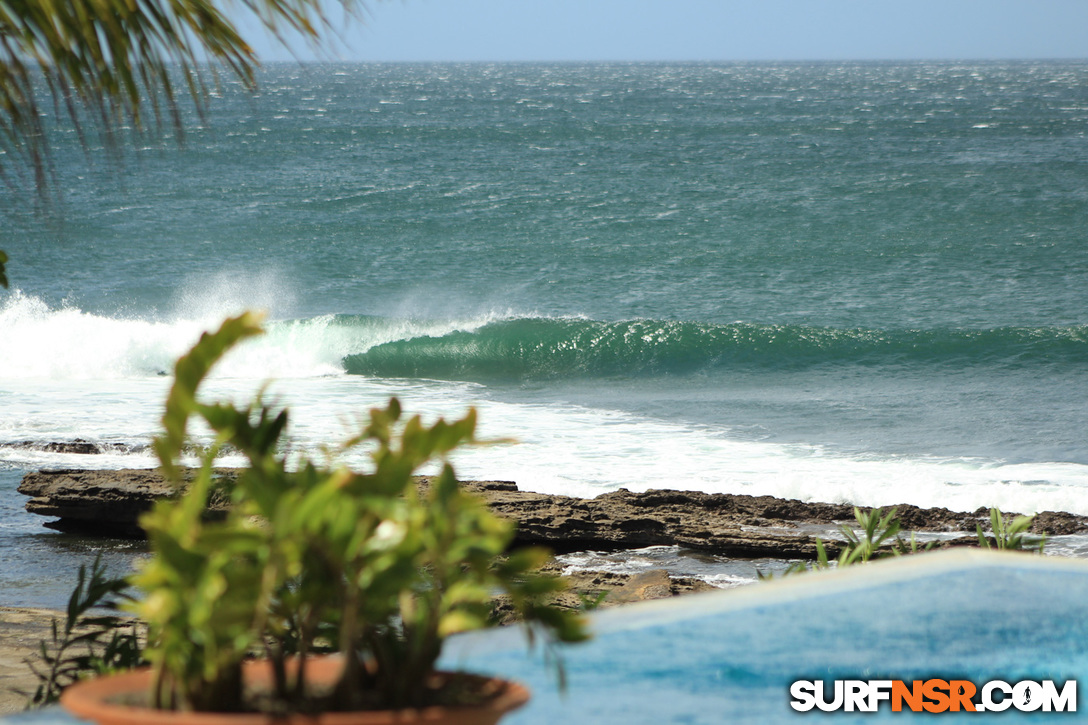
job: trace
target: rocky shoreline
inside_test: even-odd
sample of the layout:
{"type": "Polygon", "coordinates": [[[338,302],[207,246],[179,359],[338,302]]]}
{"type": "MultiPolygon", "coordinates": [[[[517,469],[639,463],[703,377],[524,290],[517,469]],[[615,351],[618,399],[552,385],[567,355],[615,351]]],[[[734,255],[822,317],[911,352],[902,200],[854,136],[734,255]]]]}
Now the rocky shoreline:
{"type": "MultiPolygon", "coordinates": [[[[517,544],[546,545],[558,553],[581,551],[611,551],[661,545],[674,546],[720,556],[746,558],[813,559],[816,555],[816,537],[839,524],[853,521],[852,505],[803,502],[772,497],[662,490],[637,493],[623,489],[587,499],[520,491],[512,481],[474,481],[461,484],[482,496],[497,513],[518,522],[517,544]]],[[[131,469],[107,471],[72,469],[27,473],[18,490],[29,497],[25,508],[30,513],[59,519],[44,524],[53,528],[104,536],[131,537],[141,535],[136,519],[157,500],[175,493],[155,470],[131,469]]],[[[968,513],[903,504],[896,507],[904,531],[962,533],[962,537],[951,537],[950,545],[976,543],[975,526],[989,527],[988,509],[968,513]]],[[[1037,514],[1032,531],[1052,535],[1088,533],[1088,518],[1058,511],[1037,514]]],[[[209,517],[222,512],[227,504],[225,495],[211,500],[209,517]]],[[[226,489],[237,472],[224,468],[217,473],[226,489]]]]}
{"type": "MultiPolygon", "coordinates": [[[[853,506],[761,497],[674,490],[654,490],[638,493],[620,489],[589,500],[522,491],[511,481],[470,481],[461,484],[485,499],[495,512],[518,522],[517,544],[548,546],[558,553],[586,551],[617,551],[664,545],[729,558],[814,559],[819,536],[833,553],[837,545],[825,537],[841,523],[853,522],[853,506]]],[[[142,535],[136,519],[158,499],[176,494],[155,470],[132,469],[107,471],[72,469],[28,473],[17,490],[27,496],[26,511],[52,519],[42,523],[51,528],[97,536],[132,538],[142,535]]],[[[676,576],[658,568],[631,575],[604,571],[566,571],[555,562],[549,566],[566,577],[569,587],[555,602],[561,606],[586,609],[675,596],[715,588],[700,579],[676,576]]],[[[60,612],[7,608],[0,613],[0,715],[16,711],[25,703],[25,693],[36,683],[24,661],[48,630],[48,622],[60,612]]],[[[985,508],[969,513],[901,504],[896,509],[905,531],[944,533],[942,545],[977,545],[976,524],[989,528],[989,512],[985,508]]],[[[1058,511],[1037,514],[1032,531],[1052,535],[1088,533],[1088,518],[1058,511]]],[[[207,515],[212,518],[224,512],[228,498],[214,495],[207,515]]],[[[225,469],[216,471],[226,491],[237,471],[225,469]]],[[[428,486],[428,478],[420,477],[419,485],[428,486]]],[[[501,600],[496,613],[504,615],[501,600]]]]}

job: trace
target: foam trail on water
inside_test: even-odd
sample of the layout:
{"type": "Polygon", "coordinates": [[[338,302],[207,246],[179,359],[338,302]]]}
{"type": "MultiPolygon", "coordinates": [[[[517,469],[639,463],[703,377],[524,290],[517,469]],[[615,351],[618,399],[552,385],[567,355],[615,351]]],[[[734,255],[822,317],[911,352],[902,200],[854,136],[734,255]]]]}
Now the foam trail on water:
{"type": "Polygon", "coordinates": [[[790,445],[733,439],[727,429],[671,423],[621,412],[574,408],[514,406],[489,402],[481,405],[481,417],[488,429],[518,438],[522,445],[504,448],[469,450],[461,459],[460,473],[470,476],[506,477],[531,490],[579,496],[593,496],[622,486],[632,490],[671,489],[773,496],[803,500],[885,506],[903,503],[965,511],[992,506],[1023,513],[1057,510],[1088,514],[1088,465],[1058,462],[1009,464],[996,460],[959,458],[848,456],[818,446],[790,445]]]}
{"type": "MultiPolygon", "coordinates": [[[[519,444],[466,449],[454,457],[463,478],[512,480],[525,490],[589,497],[624,487],[634,490],[657,488],[758,495],[882,506],[906,503],[968,511],[990,506],[1025,513],[1053,509],[1088,514],[1088,465],[1054,462],[1007,464],[997,460],[960,458],[848,456],[821,447],[736,439],[725,427],[669,422],[642,415],[558,403],[530,404],[494,400],[486,387],[474,384],[416,380],[382,380],[343,375],[273,381],[266,399],[291,407],[291,447],[319,454],[321,447],[353,433],[366,411],[397,394],[407,410],[433,420],[435,416],[459,417],[469,405],[478,406],[481,438],[513,437],[519,444]]],[[[0,386],[0,459],[24,467],[146,467],[153,464],[146,446],[156,431],[169,378],[158,377],[117,381],[50,381],[27,390],[25,385],[0,386]],[[120,446],[98,456],[57,454],[21,445],[25,441],[70,441],[77,438],[120,446]]],[[[226,377],[207,381],[205,398],[246,401],[261,381],[226,377]]],[[[368,464],[364,453],[345,461],[360,468],[368,464]]]]}
{"type": "MultiPolygon", "coordinates": [[[[1009,464],[993,459],[965,458],[849,456],[821,447],[736,439],[727,427],[670,422],[632,413],[556,403],[540,404],[512,403],[491,399],[483,386],[435,381],[379,381],[346,377],[295,381],[281,389],[283,402],[292,406],[292,431],[304,448],[343,438],[358,415],[390,394],[399,394],[407,410],[429,417],[460,416],[469,404],[479,408],[480,437],[513,437],[519,444],[470,448],[455,454],[459,474],[465,478],[513,480],[523,489],[589,498],[622,487],[637,490],[656,488],[775,496],[805,500],[885,506],[903,503],[968,511],[990,506],[1025,513],[1051,509],[1088,514],[1088,466],[1061,462],[1009,464]]],[[[366,465],[362,455],[352,464],[366,465]]]]}

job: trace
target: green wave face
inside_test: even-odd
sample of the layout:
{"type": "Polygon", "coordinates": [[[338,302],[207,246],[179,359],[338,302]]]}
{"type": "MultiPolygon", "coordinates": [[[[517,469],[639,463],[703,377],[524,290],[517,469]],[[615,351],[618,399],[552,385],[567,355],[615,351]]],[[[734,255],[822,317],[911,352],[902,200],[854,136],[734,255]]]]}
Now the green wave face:
{"type": "Polygon", "coordinates": [[[372,376],[427,378],[475,381],[670,375],[729,368],[794,369],[837,364],[890,365],[999,365],[1016,367],[1035,364],[1088,365],[1088,327],[1048,328],[1001,328],[986,330],[913,330],[891,331],[739,323],[720,325],[685,322],[642,320],[607,322],[576,319],[523,318],[489,323],[473,331],[456,331],[438,336],[418,336],[375,345],[365,352],[346,356],[343,361],[347,373],[372,376]]]}

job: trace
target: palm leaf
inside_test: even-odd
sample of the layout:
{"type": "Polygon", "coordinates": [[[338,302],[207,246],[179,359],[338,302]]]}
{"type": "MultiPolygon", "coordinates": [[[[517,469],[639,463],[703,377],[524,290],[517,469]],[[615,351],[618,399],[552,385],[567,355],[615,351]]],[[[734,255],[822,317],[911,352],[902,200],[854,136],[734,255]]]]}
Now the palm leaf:
{"type": "MultiPolygon", "coordinates": [[[[9,153],[0,155],[0,174],[11,184],[13,174],[31,172],[40,192],[46,188],[51,173],[48,126],[43,112],[51,107],[55,118],[69,120],[86,147],[86,126],[95,127],[104,146],[117,155],[122,128],[139,135],[171,124],[179,141],[183,133],[178,98],[187,95],[202,118],[206,110],[210,85],[219,83],[218,69],[226,70],[250,89],[255,87],[256,56],[226,11],[241,8],[257,16],[280,42],[285,42],[285,33],[297,34],[316,45],[322,30],[329,28],[321,0],[242,0],[232,6],[204,0],[0,0],[0,150],[9,153]],[[21,170],[12,163],[12,158],[25,162],[21,170]]],[[[348,9],[359,6],[362,0],[341,0],[348,9]]]]}

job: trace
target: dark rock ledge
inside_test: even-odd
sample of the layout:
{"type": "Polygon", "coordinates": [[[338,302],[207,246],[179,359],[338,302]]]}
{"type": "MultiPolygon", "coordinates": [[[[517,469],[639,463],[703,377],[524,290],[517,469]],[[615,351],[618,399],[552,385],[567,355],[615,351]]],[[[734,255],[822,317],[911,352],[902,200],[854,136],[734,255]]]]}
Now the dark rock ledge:
{"type": "MultiPolygon", "coordinates": [[[[464,482],[466,488],[482,495],[496,512],[518,522],[518,544],[543,544],[558,552],[631,549],[655,545],[672,545],[728,557],[806,559],[815,558],[815,536],[842,522],[853,522],[853,507],[846,505],[803,502],[772,497],[661,490],[634,493],[624,489],[587,499],[519,491],[513,482],[464,482]]],[[[27,512],[60,519],[44,524],[56,529],[122,537],[140,536],[137,519],[157,499],[174,495],[174,491],[155,470],[127,470],[106,471],[68,470],[28,473],[17,490],[30,497],[26,504],[27,512]]],[[[974,543],[976,523],[990,527],[986,508],[971,513],[955,512],[942,508],[924,509],[907,504],[896,507],[905,531],[963,532],[962,544],[974,543]]],[[[1044,512],[1037,516],[1033,531],[1053,535],[1088,532],[1088,518],[1060,512],[1044,512]]],[[[208,515],[223,511],[225,496],[214,497],[208,515]]],[[[227,469],[218,472],[226,489],[234,473],[227,469]]],[[[834,542],[828,542],[829,553],[834,553],[834,542]]]]}

